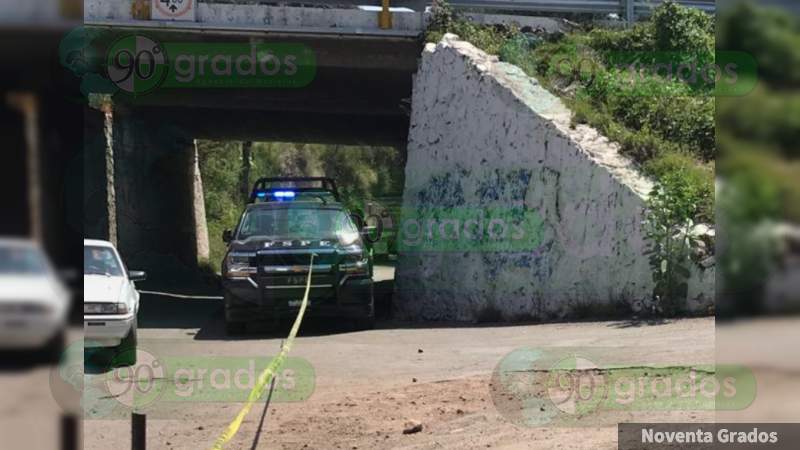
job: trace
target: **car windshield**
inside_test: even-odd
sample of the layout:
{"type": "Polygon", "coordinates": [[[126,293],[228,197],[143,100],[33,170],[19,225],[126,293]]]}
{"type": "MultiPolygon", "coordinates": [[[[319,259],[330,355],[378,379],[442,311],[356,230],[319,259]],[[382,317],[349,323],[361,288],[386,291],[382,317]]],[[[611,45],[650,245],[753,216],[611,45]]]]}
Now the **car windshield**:
{"type": "Polygon", "coordinates": [[[113,250],[107,247],[95,246],[84,246],[84,275],[98,275],[119,276],[123,276],[122,266],[113,250]]]}
{"type": "Polygon", "coordinates": [[[343,210],[314,208],[276,208],[274,209],[254,209],[246,213],[241,222],[237,238],[242,240],[255,236],[276,237],[292,239],[318,239],[338,237],[345,235],[357,234],[357,229],[348,215],[343,210]]]}
{"type": "Polygon", "coordinates": [[[30,247],[20,246],[4,246],[0,248],[0,274],[5,275],[45,275],[48,271],[48,267],[42,254],[38,249],[30,247]]]}

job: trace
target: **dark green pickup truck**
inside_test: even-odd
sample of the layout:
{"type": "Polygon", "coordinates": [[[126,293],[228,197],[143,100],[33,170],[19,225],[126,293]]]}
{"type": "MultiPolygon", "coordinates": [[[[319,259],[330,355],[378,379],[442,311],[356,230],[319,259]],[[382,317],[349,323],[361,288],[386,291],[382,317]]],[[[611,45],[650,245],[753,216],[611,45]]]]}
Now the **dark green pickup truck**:
{"type": "Polygon", "coordinates": [[[341,202],[334,181],[328,178],[263,178],[256,183],[247,206],[235,230],[226,230],[222,236],[228,247],[222,266],[226,328],[228,334],[244,333],[248,322],[274,321],[296,316],[304,294],[312,254],[314,254],[307,316],[353,319],[362,329],[374,326],[373,263],[367,243],[371,241],[363,220],[349,212],[341,202]]]}

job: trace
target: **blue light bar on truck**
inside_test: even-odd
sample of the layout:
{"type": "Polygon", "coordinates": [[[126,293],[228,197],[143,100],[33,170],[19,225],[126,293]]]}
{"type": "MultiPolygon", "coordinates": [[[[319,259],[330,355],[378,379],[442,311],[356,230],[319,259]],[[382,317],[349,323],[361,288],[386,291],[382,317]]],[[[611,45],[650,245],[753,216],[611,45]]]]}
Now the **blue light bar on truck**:
{"type": "Polygon", "coordinates": [[[271,193],[274,198],[287,199],[295,198],[296,193],[293,191],[275,191],[271,193]]]}

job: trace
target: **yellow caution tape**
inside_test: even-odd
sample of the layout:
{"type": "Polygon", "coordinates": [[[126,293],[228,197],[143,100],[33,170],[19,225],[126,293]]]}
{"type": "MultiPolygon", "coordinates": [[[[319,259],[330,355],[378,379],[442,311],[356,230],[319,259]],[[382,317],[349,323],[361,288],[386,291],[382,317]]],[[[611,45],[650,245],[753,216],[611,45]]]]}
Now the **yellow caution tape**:
{"type": "Polygon", "coordinates": [[[276,372],[284,362],[286,358],[301,324],[308,301],[311,283],[311,279],[314,255],[312,254],[308,272],[307,283],[304,297],[301,304],[300,309],[288,336],[284,342],[279,353],[260,374],[254,387],[251,391],[246,402],[235,419],[231,422],[223,433],[219,437],[212,448],[212,450],[222,450],[224,446],[236,435],[244,419],[251,409],[253,405],[263,394],[265,389],[276,372]]]}

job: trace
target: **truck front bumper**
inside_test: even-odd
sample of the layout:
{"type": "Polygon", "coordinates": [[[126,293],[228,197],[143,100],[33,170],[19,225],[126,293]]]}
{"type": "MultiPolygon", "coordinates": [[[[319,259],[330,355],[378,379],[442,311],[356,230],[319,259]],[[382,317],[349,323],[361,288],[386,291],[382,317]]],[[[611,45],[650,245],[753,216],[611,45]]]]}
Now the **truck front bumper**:
{"type": "MultiPolygon", "coordinates": [[[[306,286],[288,289],[271,289],[255,286],[248,280],[227,280],[222,283],[225,291],[225,313],[227,322],[244,322],[273,320],[295,317],[298,313],[306,286]]],[[[306,316],[332,318],[369,318],[374,316],[373,301],[373,280],[366,278],[348,278],[338,286],[330,287],[312,287],[310,290],[306,316]]]]}

